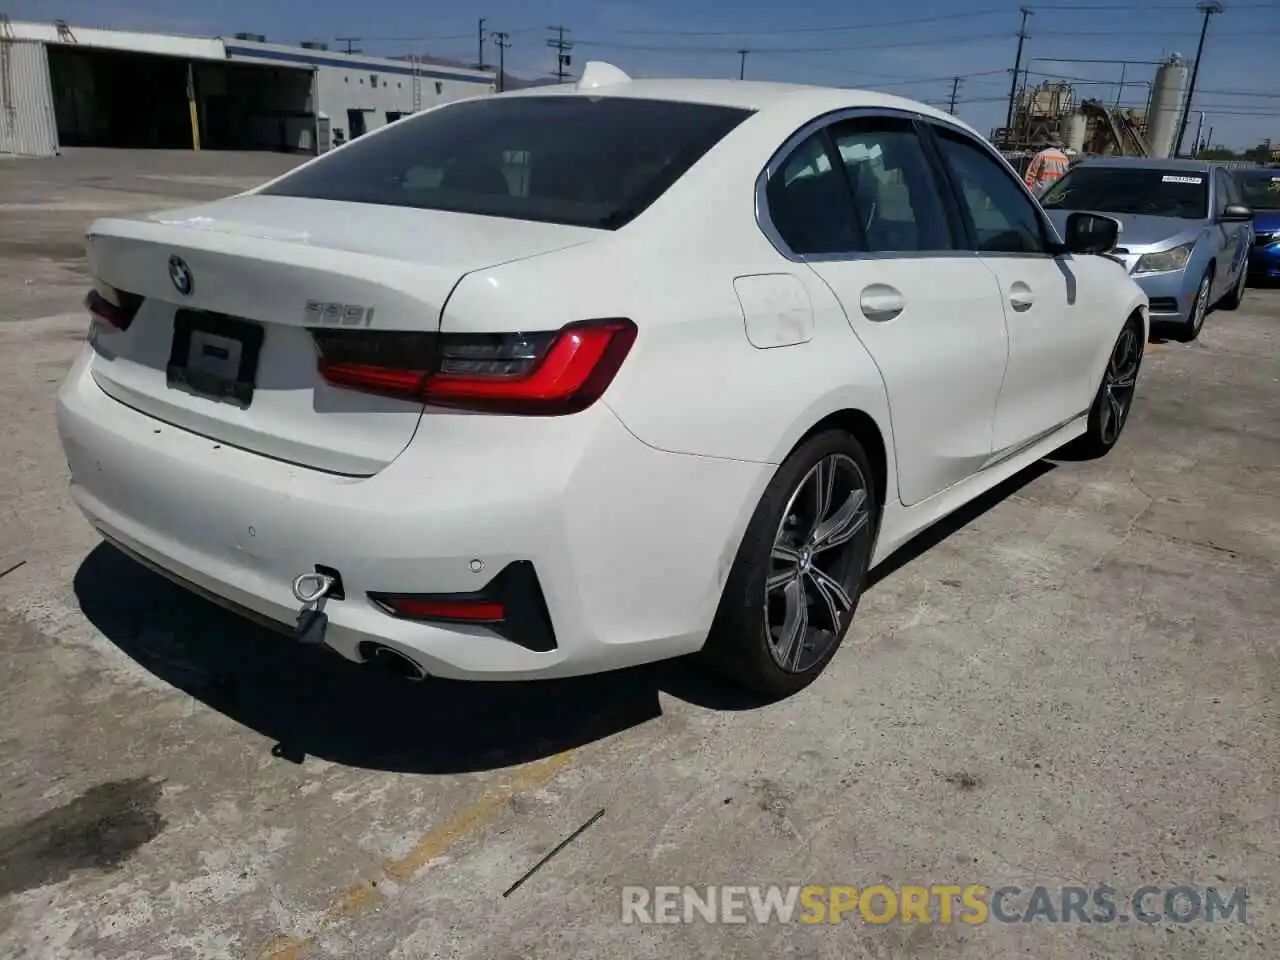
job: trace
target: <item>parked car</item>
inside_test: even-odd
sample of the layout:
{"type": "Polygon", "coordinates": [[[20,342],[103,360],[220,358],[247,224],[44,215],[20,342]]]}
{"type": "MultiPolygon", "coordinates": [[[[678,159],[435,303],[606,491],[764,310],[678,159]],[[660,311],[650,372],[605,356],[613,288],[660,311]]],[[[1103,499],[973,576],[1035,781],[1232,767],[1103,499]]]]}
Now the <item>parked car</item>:
{"type": "Polygon", "coordinates": [[[876,93],[729,81],[633,81],[609,65],[589,64],[580,83],[455,102],[377,130],[247,193],[187,210],[93,223],[88,235],[90,339],[59,392],[58,423],[76,504],[111,543],[195,591],[359,662],[385,662],[413,677],[512,679],[576,675],[692,653],[753,687],[780,695],[802,688],[827,665],[850,624],[867,572],[918,532],[1067,442],[1098,456],[1115,445],[1130,411],[1147,334],[1146,297],[1110,256],[1119,224],[1087,213],[1064,221],[1065,243],[1007,163],[972,128],[929,106],[876,93]]]}
{"type": "Polygon", "coordinates": [[[1280,278],[1280,167],[1236,170],[1235,174],[1240,184],[1243,202],[1254,211],[1254,242],[1249,254],[1249,276],[1257,280],[1272,280],[1280,278]]]}
{"type": "Polygon", "coordinates": [[[1120,243],[1114,253],[1123,259],[1135,280],[1149,296],[1152,324],[1175,325],[1180,338],[1189,341],[1199,337],[1207,312],[1215,306],[1235,310],[1244,296],[1247,280],[1247,261],[1252,239],[1252,212],[1242,201],[1240,189],[1229,170],[1204,161],[1127,158],[1087,158],[1075,166],[1040,199],[1043,206],[1060,229],[1072,211],[1097,211],[1116,217],[1122,224],[1120,243]]]}

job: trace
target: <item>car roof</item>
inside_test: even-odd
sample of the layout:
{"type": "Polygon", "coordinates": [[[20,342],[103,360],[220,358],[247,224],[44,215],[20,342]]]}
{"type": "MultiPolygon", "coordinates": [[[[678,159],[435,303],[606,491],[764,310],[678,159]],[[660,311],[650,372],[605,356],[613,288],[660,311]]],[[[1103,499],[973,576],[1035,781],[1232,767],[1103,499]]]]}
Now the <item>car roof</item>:
{"type": "Polygon", "coordinates": [[[1188,170],[1202,172],[1207,172],[1216,166],[1211,161],[1180,158],[1116,157],[1085,157],[1080,160],[1079,165],[1114,167],[1128,167],[1159,170],[1188,170]]]}
{"type": "MultiPolygon", "coordinates": [[[[951,115],[917,101],[868,90],[761,81],[683,78],[677,79],[631,79],[622,74],[623,79],[592,87],[584,87],[583,83],[529,87],[499,95],[505,97],[573,96],[609,96],[696,103],[758,111],[781,107],[798,112],[811,111],[814,116],[834,110],[849,108],[874,108],[908,110],[932,118],[944,121],[980,136],[975,130],[951,115]]],[[[584,74],[585,80],[595,63],[590,62],[584,74]]]]}

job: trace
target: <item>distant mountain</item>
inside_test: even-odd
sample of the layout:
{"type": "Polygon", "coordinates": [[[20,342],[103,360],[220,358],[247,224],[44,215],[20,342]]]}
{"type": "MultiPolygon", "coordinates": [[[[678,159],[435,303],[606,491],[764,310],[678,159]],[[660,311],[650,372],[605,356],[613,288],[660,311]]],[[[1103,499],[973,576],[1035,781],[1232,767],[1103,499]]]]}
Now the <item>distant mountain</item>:
{"type": "Polygon", "coordinates": [[[513,90],[552,85],[557,85],[558,81],[555,77],[535,78],[523,78],[509,74],[505,74],[504,90],[513,90]]]}

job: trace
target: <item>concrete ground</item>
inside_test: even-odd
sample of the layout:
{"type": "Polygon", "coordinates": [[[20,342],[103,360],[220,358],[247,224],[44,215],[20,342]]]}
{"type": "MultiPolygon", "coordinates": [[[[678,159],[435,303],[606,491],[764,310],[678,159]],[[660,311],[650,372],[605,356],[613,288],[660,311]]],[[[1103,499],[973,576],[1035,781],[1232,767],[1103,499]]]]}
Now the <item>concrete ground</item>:
{"type": "Polygon", "coordinates": [[[785,702],[760,706],[679,663],[570,682],[507,686],[400,683],[267,634],[183,593],[101,545],[65,497],[66,472],[52,424],[54,389],[80,345],[86,322],[73,311],[85,285],[77,235],[91,216],[215,195],[272,175],[293,161],[278,157],[96,153],[0,166],[0,372],[0,573],[0,622],[0,957],[37,958],[721,957],[912,958],[1275,957],[1280,937],[1280,402],[1280,291],[1250,291],[1241,311],[1212,313],[1199,343],[1151,345],[1126,436],[1106,460],[1041,464],[909,547],[878,574],[841,653],[814,687],[785,702]],[[855,911],[840,924],[622,925],[622,885],[852,885],[1005,885],[1050,887],[1110,885],[1125,915],[1125,894],[1142,885],[1248,887],[1247,922],[867,924],[855,911]],[[508,897],[503,891],[599,811],[599,818],[508,897]]]}

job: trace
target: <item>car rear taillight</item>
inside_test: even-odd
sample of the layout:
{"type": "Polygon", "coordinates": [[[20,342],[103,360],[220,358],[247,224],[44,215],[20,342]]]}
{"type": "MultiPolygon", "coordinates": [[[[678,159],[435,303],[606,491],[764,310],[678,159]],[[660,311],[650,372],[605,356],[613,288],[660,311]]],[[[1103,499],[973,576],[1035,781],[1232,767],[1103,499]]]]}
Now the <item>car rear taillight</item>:
{"type": "Polygon", "coordinates": [[[396,616],[409,619],[481,623],[496,623],[505,619],[505,609],[502,603],[490,601],[441,601],[412,596],[387,595],[380,598],[381,605],[396,616]]]}
{"type": "Polygon", "coordinates": [[[555,332],[495,334],[465,334],[311,330],[320,352],[319,372],[327,382],[340,387],[452,407],[526,415],[565,414],[585,409],[601,396],[617,372],[635,340],[636,326],[628,319],[610,319],[571,324],[555,332]]]}
{"type": "Polygon", "coordinates": [[[126,330],[132,322],[143,301],[143,297],[117,289],[99,280],[86,296],[85,305],[94,321],[100,321],[117,330],[126,330]]]}
{"type": "Polygon", "coordinates": [[[369,600],[384,612],[398,619],[429,623],[480,626],[531,651],[544,652],[556,649],[557,644],[544,596],[532,562],[525,559],[509,562],[488,584],[476,591],[463,593],[427,594],[370,592],[369,600]]]}

